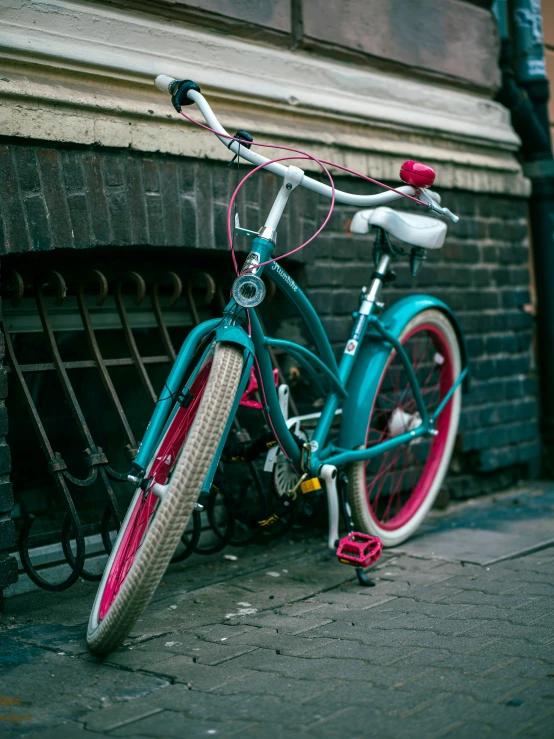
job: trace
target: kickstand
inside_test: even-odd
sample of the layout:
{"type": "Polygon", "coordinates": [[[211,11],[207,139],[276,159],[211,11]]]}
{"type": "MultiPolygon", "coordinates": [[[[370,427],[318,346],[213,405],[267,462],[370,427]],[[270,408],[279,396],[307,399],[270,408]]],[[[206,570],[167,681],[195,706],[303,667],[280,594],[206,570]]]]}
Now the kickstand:
{"type": "MultiPolygon", "coordinates": [[[[348,478],[345,472],[340,472],[338,479],[338,483],[339,497],[341,509],[346,526],[348,534],[352,533],[354,530],[354,525],[351,517],[350,508],[347,501],[347,494],[348,478]]],[[[366,573],[362,567],[356,567],[356,573],[360,585],[367,587],[374,587],[376,584],[366,573]]]]}
{"type": "Polygon", "coordinates": [[[373,587],[377,584],[371,579],[370,579],[362,567],[356,567],[356,572],[360,585],[369,587],[373,587]]]}

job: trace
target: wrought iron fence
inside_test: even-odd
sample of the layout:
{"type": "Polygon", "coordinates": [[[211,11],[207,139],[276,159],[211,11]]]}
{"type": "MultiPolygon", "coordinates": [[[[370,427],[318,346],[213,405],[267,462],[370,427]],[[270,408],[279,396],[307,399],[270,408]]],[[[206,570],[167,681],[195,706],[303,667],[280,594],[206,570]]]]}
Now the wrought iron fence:
{"type": "Polygon", "coordinates": [[[185,336],[194,325],[222,310],[228,298],[231,274],[179,269],[152,276],[148,267],[120,273],[91,268],[76,277],[52,269],[33,277],[14,269],[3,278],[4,310],[3,322],[9,378],[10,445],[13,459],[12,476],[16,498],[15,518],[19,528],[18,547],[22,568],[35,585],[50,591],[64,591],[80,577],[96,581],[101,575],[87,568],[87,547],[94,538],[107,554],[132,492],[126,475],[168,371],[185,336]],[[57,541],[70,574],[54,581],[34,555],[57,541]]]}

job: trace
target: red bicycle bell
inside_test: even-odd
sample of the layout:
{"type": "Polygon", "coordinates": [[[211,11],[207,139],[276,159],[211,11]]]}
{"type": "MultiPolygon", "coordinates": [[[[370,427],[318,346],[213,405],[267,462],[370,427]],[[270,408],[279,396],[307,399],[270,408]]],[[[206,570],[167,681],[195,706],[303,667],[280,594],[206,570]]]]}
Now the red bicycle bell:
{"type": "Polygon", "coordinates": [[[433,185],[436,175],[434,170],[429,166],[422,163],[411,160],[404,162],[400,170],[400,178],[407,184],[417,188],[427,188],[433,185]]]}

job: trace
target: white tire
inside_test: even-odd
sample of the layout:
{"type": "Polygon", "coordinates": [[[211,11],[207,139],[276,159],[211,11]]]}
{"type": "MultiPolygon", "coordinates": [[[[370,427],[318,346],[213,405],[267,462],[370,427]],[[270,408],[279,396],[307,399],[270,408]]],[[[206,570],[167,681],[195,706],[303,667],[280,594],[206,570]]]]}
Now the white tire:
{"type": "Polygon", "coordinates": [[[101,618],[107,583],[130,524],[138,500],[145,494],[141,488],[137,489],[107,563],[91,613],[87,636],[89,647],[96,653],[108,653],[118,647],[129,633],[138,617],[147,606],[173,555],[189,519],[225,429],[239,387],[243,366],[243,353],[240,347],[230,344],[218,344],[215,348],[212,365],[193,420],[163,496],[145,529],[140,545],[133,552],[133,561],[115,595],[106,613],[101,618]]]}

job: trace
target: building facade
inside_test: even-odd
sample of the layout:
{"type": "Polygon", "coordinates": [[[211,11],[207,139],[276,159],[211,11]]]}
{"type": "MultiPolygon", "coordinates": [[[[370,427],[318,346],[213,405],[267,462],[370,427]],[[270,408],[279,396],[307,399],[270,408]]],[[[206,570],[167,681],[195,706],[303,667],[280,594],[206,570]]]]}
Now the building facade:
{"type": "MultiPolygon", "coordinates": [[[[2,72],[0,76],[0,238],[5,345],[0,428],[0,588],[14,592],[21,557],[31,550],[36,576],[57,583],[70,569],[59,561],[81,556],[73,511],[78,509],[88,556],[98,544],[97,517],[109,519],[119,480],[143,430],[175,347],[193,321],[215,309],[230,279],[225,210],[237,176],[226,150],[215,138],[182,120],[152,82],[158,73],[197,81],[227,130],[247,130],[259,140],[302,149],[394,184],[404,159],[422,160],[437,169],[436,189],[461,221],[450,228],[445,249],[429,258],[414,283],[404,263],[385,297],[388,302],[414,290],[432,292],[455,308],[466,333],[473,375],[445,497],[466,498],[536,473],[539,454],[537,385],[533,357],[527,207],[529,188],[517,158],[519,143],[505,109],[493,100],[500,82],[497,31],[489,0],[347,0],[337,4],[322,0],[108,0],[101,2],[46,0],[8,2],[0,13],[2,72]],[[73,555],[53,540],[53,520],[73,555]],[[94,352],[94,338],[101,347],[103,368],[94,352]]],[[[371,243],[347,231],[354,209],[338,205],[324,234],[287,265],[312,300],[337,348],[350,327],[360,288],[371,275],[371,243]]],[[[329,204],[298,190],[279,233],[279,250],[294,246],[312,233],[324,218],[329,204]]],[[[248,187],[240,209],[241,225],[258,229],[278,184],[266,173],[248,187]]],[[[279,307],[280,330],[290,338],[303,332],[296,318],[279,307]]],[[[367,193],[366,184],[338,175],[339,188],[367,193]]]]}

